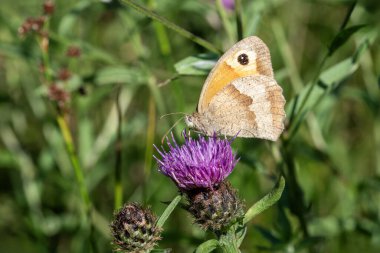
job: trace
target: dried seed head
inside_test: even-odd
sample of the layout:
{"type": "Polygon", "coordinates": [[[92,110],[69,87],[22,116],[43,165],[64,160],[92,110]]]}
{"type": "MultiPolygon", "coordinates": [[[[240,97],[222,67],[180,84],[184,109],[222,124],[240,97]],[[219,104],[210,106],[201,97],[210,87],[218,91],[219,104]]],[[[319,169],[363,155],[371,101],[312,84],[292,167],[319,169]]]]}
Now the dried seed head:
{"type": "Polygon", "coordinates": [[[34,18],[30,17],[25,20],[23,24],[19,27],[18,32],[20,36],[24,36],[28,34],[33,32],[40,33],[42,32],[42,29],[46,19],[42,16],[40,17],[34,18]]]}
{"type": "Polygon", "coordinates": [[[162,229],[156,226],[156,216],[149,209],[143,208],[137,203],[125,204],[119,211],[114,214],[114,219],[111,224],[111,228],[113,239],[114,250],[120,252],[136,253],[145,252],[151,250],[161,238],[160,235],[162,229]]]}
{"type": "Polygon", "coordinates": [[[225,181],[213,189],[198,189],[186,192],[187,198],[189,203],[188,210],[194,218],[196,223],[206,230],[210,230],[215,232],[222,231],[234,223],[240,221],[244,216],[244,206],[238,197],[235,189],[233,189],[229,183],[225,181]]]}
{"type": "Polygon", "coordinates": [[[48,94],[49,98],[53,101],[56,101],[59,106],[62,107],[63,107],[70,98],[70,94],[62,88],[56,84],[51,84],[49,87],[48,94]]]}
{"type": "Polygon", "coordinates": [[[79,47],[75,46],[70,46],[67,50],[66,55],[69,57],[77,58],[80,57],[81,53],[81,49],[79,47]]]}
{"type": "Polygon", "coordinates": [[[64,68],[60,69],[57,76],[59,80],[64,81],[68,81],[66,80],[70,79],[71,75],[70,71],[68,69],[64,68]]]}
{"type": "Polygon", "coordinates": [[[55,9],[55,5],[53,1],[51,0],[46,0],[43,5],[43,12],[45,15],[49,15],[53,14],[55,9]]]}

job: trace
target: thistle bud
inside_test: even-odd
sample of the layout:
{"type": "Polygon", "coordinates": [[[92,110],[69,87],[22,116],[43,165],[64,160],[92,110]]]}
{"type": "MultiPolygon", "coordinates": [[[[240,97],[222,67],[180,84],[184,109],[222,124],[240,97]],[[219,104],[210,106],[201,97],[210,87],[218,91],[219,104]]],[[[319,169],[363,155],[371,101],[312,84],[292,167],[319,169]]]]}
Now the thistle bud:
{"type": "Polygon", "coordinates": [[[113,240],[114,250],[120,252],[138,253],[151,250],[161,238],[160,235],[162,229],[156,226],[156,216],[148,209],[142,208],[138,203],[131,203],[125,205],[118,211],[114,214],[114,219],[111,225],[111,229],[113,236],[113,240]]]}
{"type": "Polygon", "coordinates": [[[240,220],[244,218],[244,205],[237,196],[236,192],[226,180],[212,189],[196,189],[186,192],[187,198],[189,203],[188,210],[194,218],[196,223],[206,230],[210,230],[215,232],[222,231],[240,220]]]}

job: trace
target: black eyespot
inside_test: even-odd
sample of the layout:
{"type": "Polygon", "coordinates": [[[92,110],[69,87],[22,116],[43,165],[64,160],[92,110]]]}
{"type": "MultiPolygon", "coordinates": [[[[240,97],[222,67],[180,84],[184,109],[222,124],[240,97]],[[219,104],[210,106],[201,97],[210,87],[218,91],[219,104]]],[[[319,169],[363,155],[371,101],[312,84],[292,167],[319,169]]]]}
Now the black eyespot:
{"type": "Polygon", "coordinates": [[[249,59],[247,54],[243,53],[244,54],[240,54],[237,59],[238,62],[242,65],[247,65],[249,63],[249,59]]]}

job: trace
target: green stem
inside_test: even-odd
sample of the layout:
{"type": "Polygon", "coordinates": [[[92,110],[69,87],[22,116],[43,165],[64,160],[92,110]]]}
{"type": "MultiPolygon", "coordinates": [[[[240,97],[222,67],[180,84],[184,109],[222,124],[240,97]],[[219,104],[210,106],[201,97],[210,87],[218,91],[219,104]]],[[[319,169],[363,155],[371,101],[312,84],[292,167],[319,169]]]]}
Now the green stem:
{"type": "Polygon", "coordinates": [[[242,15],[241,0],[235,0],[235,6],[236,20],[237,30],[238,40],[241,40],[243,37],[243,28],[242,15]]]}
{"type": "Polygon", "coordinates": [[[296,133],[297,127],[293,127],[293,126],[297,126],[299,121],[301,121],[304,115],[302,111],[310,95],[311,95],[314,88],[318,82],[319,77],[326,62],[329,57],[328,53],[326,53],[318,67],[318,68],[311,84],[305,95],[305,96],[302,100],[300,105],[298,109],[296,107],[295,110],[297,112],[295,117],[294,120],[290,121],[288,125],[288,128],[290,133],[288,139],[287,137],[288,140],[292,139],[293,135],[296,133]]]}
{"type": "Polygon", "coordinates": [[[62,134],[71,163],[74,169],[75,174],[77,182],[80,188],[80,192],[82,199],[85,204],[86,215],[87,214],[88,214],[90,210],[91,204],[88,192],[85,183],[83,171],[78,160],[77,156],[75,152],[74,145],[71,133],[68,126],[66,122],[61,114],[59,114],[56,118],[62,134]]]}
{"type": "MultiPolygon", "coordinates": [[[[311,85],[308,90],[297,111],[298,112],[294,120],[295,121],[289,122],[288,130],[289,129],[290,129],[290,133],[288,138],[287,139],[287,140],[291,140],[297,131],[298,127],[301,122],[306,116],[302,111],[306,104],[310,95],[311,95],[313,90],[318,82],[319,78],[319,77],[326,62],[329,57],[331,56],[329,52],[327,52],[323,58],[312,81],[311,85]]],[[[350,6],[339,29],[338,33],[342,31],[346,26],[351,16],[356,5],[356,1],[350,5],[350,6]]]]}
{"type": "MultiPolygon", "coordinates": [[[[75,175],[76,175],[76,179],[80,188],[80,192],[82,199],[85,204],[85,209],[87,215],[90,210],[90,200],[89,196],[85,182],[82,169],[80,165],[79,161],[75,152],[73,140],[70,130],[62,114],[58,111],[56,118],[61,131],[71,163],[74,169],[75,175]]],[[[42,37],[39,43],[40,48],[42,53],[42,57],[44,68],[45,84],[49,85],[53,78],[51,71],[49,57],[49,37],[42,37]]],[[[48,23],[47,28],[48,30],[48,23]]]]}
{"type": "Polygon", "coordinates": [[[118,88],[116,99],[116,104],[118,124],[117,129],[117,135],[115,151],[115,163],[114,186],[114,209],[117,209],[121,207],[123,203],[123,198],[122,175],[122,112],[120,104],[120,99],[121,87],[118,88]]]}
{"type": "Polygon", "coordinates": [[[235,235],[235,230],[232,225],[232,227],[226,233],[219,236],[219,242],[220,242],[219,246],[223,253],[240,253],[240,251],[238,247],[237,239],[235,235]]]}
{"type": "MultiPolygon", "coordinates": [[[[154,21],[153,24],[155,31],[155,33],[157,40],[158,41],[161,53],[164,56],[169,56],[171,53],[171,48],[170,41],[164,26],[161,23],[154,21]]],[[[155,9],[156,4],[156,0],[149,0],[148,3],[149,8],[155,9]]]]}
{"type": "Polygon", "coordinates": [[[131,7],[137,11],[164,25],[170,29],[174,30],[176,32],[186,38],[189,39],[205,48],[211,51],[219,54],[223,52],[222,51],[209,42],[197,36],[177,25],[163,17],[148,9],[130,0],[120,0],[121,3],[127,5],[131,7]]]}
{"type": "Polygon", "coordinates": [[[227,17],[225,9],[222,4],[222,0],[217,0],[216,3],[217,10],[220,17],[222,21],[222,23],[229,39],[230,43],[232,43],[235,41],[231,25],[227,17]]]}

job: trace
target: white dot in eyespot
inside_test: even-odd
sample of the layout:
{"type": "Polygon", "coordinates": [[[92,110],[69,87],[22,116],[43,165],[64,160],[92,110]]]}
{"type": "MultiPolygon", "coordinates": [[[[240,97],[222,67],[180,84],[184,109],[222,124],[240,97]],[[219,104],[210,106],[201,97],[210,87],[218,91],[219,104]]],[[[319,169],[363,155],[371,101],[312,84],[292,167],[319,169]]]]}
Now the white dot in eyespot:
{"type": "Polygon", "coordinates": [[[235,53],[234,53],[232,57],[228,57],[228,58],[226,61],[227,65],[231,66],[232,68],[237,70],[244,71],[255,69],[256,69],[256,60],[257,56],[255,52],[252,50],[241,50],[235,53]],[[239,56],[241,55],[244,54],[247,56],[248,60],[248,64],[244,65],[241,64],[238,60],[239,56]]]}

